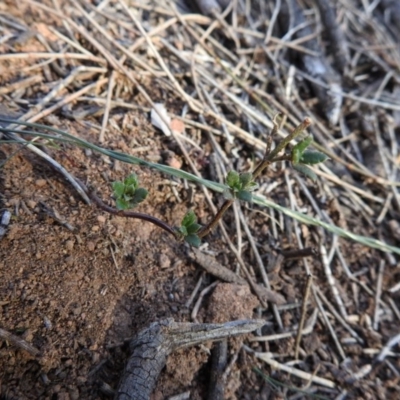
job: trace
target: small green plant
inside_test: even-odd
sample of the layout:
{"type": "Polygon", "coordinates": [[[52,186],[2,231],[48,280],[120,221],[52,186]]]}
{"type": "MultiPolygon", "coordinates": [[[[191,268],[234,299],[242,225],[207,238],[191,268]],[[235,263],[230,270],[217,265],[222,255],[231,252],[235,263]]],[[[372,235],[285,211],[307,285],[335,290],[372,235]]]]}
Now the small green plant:
{"type": "Polygon", "coordinates": [[[177,230],[178,235],[182,236],[186,242],[196,247],[199,247],[201,243],[201,239],[197,234],[201,227],[201,225],[197,223],[197,218],[194,212],[191,209],[184,217],[182,220],[181,225],[177,230]]]}
{"type": "Polygon", "coordinates": [[[302,140],[292,148],[291,155],[291,160],[293,168],[299,172],[310,178],[311,180],[316,181],[317,178],[316,175],[307,165],[312,165],[320,163],[326,161],[327,157],[325,154],[319,152],[307,150],[307,149],[313,141],[312,135],[308,135],[305,139],[302,140]]]}
{"type": "Polygon", "coordinates": [[[250,202],[252,200],[252,196],[251,192],[257,189],[258,185],[253,179],[253,174],[250,172],[240,174],[235,171],[230,171],[226,178],[226,183],[228,187],[223,193],[224,197],[228,200],[237,199],[250,202]]]}
{"type": "Polygon", "coordinates": [[[225,200],[215,215],[204,227],[198,223],[195,211],[189,210],[182,220],[180,227],[173,227],[157,218],[147,214],[129,211],[140,203],[146,198],[148,193],[146,189],[139,187],[138,177],[133,173],[123,181],[117,181],[112,184],[116,204],[116,208],[108,206],[99,199],[94,192],[89,193],[91,197],[99,207],[112,214],[145,220],[158,226],[174,236],[178,240],[184,240],[190,245],[198,247],[201,243],[201,239],[210,233],[216,226],[235,200],[252,201],[252,192],[258,188],[256,180],[271,164],[281,161],[289,161],[295,169],[312,179],[316,179],[315,173],[307,166],[326,161],[326,156],[319,152],[307,150],[313,140],[312,135],[308,136],[292,147],[290,153],[285,152],[291,141],[297,138],[312,123],[308,117],[292,131],[289,135],[279,142],[275,148],[271,151],[272,140],[280,127],[275,116],[273,121],[274,125],[273,129],[267,140],[265,156],[252,172],[239,173],[231,170],[226,176],[226,187],[223,193],[225,200]]]}
{"type": "Polygon", "coordinates": [[[136,174],[132,173],[123,182],[119,181],[112,182],[112,186],[113,190],[116,201],[116,206],[118,210],[126,210],[131,209],[135,207],[140,203],[146,199],[148,192],[146,189],[139,187],[138,179],[136,174]]]}

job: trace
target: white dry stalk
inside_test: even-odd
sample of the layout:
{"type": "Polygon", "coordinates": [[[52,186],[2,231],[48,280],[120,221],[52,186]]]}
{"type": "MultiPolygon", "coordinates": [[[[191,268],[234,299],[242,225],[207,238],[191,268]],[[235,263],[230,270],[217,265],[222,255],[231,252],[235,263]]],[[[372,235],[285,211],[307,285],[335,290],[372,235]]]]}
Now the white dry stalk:
{"type": "Polygon", "coordinates": [[[343,361],[346,359],[346,355],[343,349],[335,331],[333,327],[319,298],[317,292],[315,285],[313,288],[313,292],[315,300],[317,304],[323,321],[327,327],[335,344],[338,351],[343,361]]]}
{"type": "Polygon", "coordinates": [[[377,331],[379,326],[380,301],[382,290],[382,284],[383,276],[385,265],[385,260],[381,259],[378,272],[377,287],[375,297],[375,305],[374,316],[373,329],[377,331]]]}
{"type": "MultiPolygon", "coordinates": [[[[280,340],[289,338],[293,337],[297,334],[298,330],[293,330],[291,331],[273,335],[263,336],[256,336],[249,338],[249,342],[266,342],[280,340]]],[[[311,316],[308,320],[305,328],[301,331],[301,335],[304,336],[308,335],[313,332],[314,327],[317,319],[318,312],[318,308],[315,308],[311,316]]]]}
{"type": "Polygon", "coordinates": [[[316,291],[323,302],[328,308],[329,310],[332,314],[338,321],[360,344],[364,344],[364,342],[362,338],[358,335],[356,331],[353,330],[350,326],[340,315],[318,287],[316,287],[316,291]]]}
{"type": "MultiPolygon", "coordinates": [[[[254,352],[255,357],[267,363],[273,368],[277,370],[283,371],[307,381],[327,387],[332,389],[336,388],[336,384],[332,381],[324,378],[322,378],[296,368],[280,363],[273,359],[266,353],[254,352]]],[[[249,349],[246,345],[246,350],[249,351],[249,349]]]]}
{"type": "Polygon", "coordinates": [[[320,247],[320,251],[321,259],[326,277],[328,283],[331,288],[332,293],[341,313],[342,317],[346,320],[348,316],[345,306],[341,297],[340,296],[339,291],[336,285],[335,280],[332,274],[329,261],[327,256],[327,252],[325,247],[321,242],[320,247]]]}

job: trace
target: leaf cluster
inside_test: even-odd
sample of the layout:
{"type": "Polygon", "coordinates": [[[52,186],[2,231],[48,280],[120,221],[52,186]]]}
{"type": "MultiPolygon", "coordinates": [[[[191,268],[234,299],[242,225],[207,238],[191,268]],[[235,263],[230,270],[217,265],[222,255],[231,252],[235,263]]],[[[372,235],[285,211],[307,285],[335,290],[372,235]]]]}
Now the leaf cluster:
{"type": "Polygon", "coordinates": [[[315,151],[311,151],[307,149],[313,141],[312,135],[308,135],[305,139],[302,140],[292,148],[291,153],[291,160],[293,168],[304,175],[310,178],[311,180],[316,181],[317,177],[315,173],[307,165],[314,165],[326,161],[327,157],[325,154],[315,151]]]}
{"type": "Polygon", "coordinates": [[[182,236],[187,243],[196,247],[199,247],[201,243],[201,240],[197,234],[201,227],[201,225],[197,223],[197,218],[194,212],[191,210],[186,213],[186,214],[182,220],[181,225],[177,230],[178,234],[182,236]]]}
{"type": "Polygon", "coordinates": [[[226,178],[226,183],[229,188],[223,192],[224,197],[228,200],[237,199],[245,201],[252,201],[252,196],[251,192],[257,189],[258,185],[253,179],[253,175],[251,172],[239,173],[235,171],[230,171],[226,178]]]}
{"type": "Polygon", "coordinates": [[[114,195],[116,201],[116,205],[117,209],[121,210],[125,210],[133,208],[143,201],[144,201],[148,194],[148,192],[146,189],[139,187],[139,182],[136,174],[132,173],[123,182],[119,181],[112,182],[112,186],[114,195]]]}

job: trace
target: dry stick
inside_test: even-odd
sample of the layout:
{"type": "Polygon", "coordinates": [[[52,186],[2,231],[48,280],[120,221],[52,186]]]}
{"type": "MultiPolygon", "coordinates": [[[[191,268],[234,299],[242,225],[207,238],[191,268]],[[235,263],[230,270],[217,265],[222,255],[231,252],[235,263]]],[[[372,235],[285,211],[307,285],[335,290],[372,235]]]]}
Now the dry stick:
{"type": "Polygon", "coordinates": [[[322,318],[329,330],[333,340],[340,355],[343,361],[346,359],[346,355],[334,330],[328,318],[321,302],[317,294],[316,288],[312,285],[313,294],[316,301],[318,307],[322,316],[322,318]]]}
{"type": "Polygon", "coordinates": [[[204,276],[207,274],[204,272],[202,272],[200,277],[195,287],[185,305],[186,308],[190,308],[191,305],[198,292],[200,289],[201,285],[203,282],[204,276]]]}
{"type": "Polygon", "coordinates": [[[248,272],[246,267],[242,265],[243,261],[239,261],[248,281],[217,262],[213,257],[207,255],[196,249],[192,249],[192,252],[188,255],[191,257],[208,273],[224,281],[240,285],[249,284],[253,291],[259,298],[261,302],[265,304],[264,299],[273,303],[274,304],[283,304],[286,302],[283,296],[272,290],[264,287],[254,282],[248,272]]]}
{"type": "Polygon", "coordinates": [[[11,343],[20,348],[26,351],[35,357],[39,356],[40,352],[38,349],[34,347],[24,340],[15,335],[12,334],[3,329],[0,328],[0,339],[11,342],[11,343]]]}
{"type": "Polygon", "coordinates": [[[261,320],[243,320],[230,322],[223,324],[206,324],[176,323],[171,319],[167,319],[152,324],[147,328],[142,331],[131,341],[130,346],[132,353],[126,367],[116,396],[116,400],[148,400],[155,386],[158,377],[166,362],[168,355],[177,350],[191,346],[197,345],[207,341],[221,340],[225,338],[251,332],[263,326],[265,322],[261,320]]]}
{"type": "Polygon", "coordinates": [[[383,276],[385,265],[385,260],[382,259],[380,262],[379,269],[378,273],[377,286],[375,297],[375,305],[374,316],[373,329],[377,331],[379,326],[379,313],[380,309],[379,305],[382,292],[382,284],[383,276]]]}
{"type": "Polygon", "coordinates": [[[105,60],[99,57],[93,56],[89,54],[65,53],[60,53],[38,52],[32,52],[28,53],[10,53],[0,54],[0,61],[4,60],[15,59],[39,58],[66,59],[72,59],[85,60],[97,62],[100,64],[105,64],[105,60]]]}
{"type": "MultiPolygon", "coordinates": [[[[249,342],[264,342],[275,341],[290,338],[296,335],[299,331],[292,330],[292,331],[264,336],[254,336],[253,338],[249,338],[249,342]]],[[[303,336],[308,335],[313,332],[315,324],[317,320],[318,312],[318,308],[315,308],[311,316],[306,323],[306,327],[302,330],[301,335],[303,336]]]]}
{"type": "Polygon", "coordinates": [[[31,86],[42,82],[43,80],[43,76],[38,74],[18,81],[2,87],[0,87],[0,95],[2,95],[10,93],[21,89],[26,88],[31,86]]]}
{"type": "Polygon", "coordinates": [[[379,354],[376,359],[376,362],[382,362],[389,354],[392,348],[393,347],[400,343],[400,334],[397,334],[389,340],[385,346],[384,346],[379,354]]]}
{"type": "Polygon", "coordinates": [[[206,272],[218,278],[223,281],[240,285],[243,285],[247,283],[246,280],[221,264],[213,257],[203,253],[199,250],[193,248],[190,254],[189,252],[189,256],[195,260],[197,264],[201,266],[206,272]]]}
{"type": "Polygon", "coordinates": [[[102,121],[102,125],[99,137],[99,142],[103,144],[104,140],[105,132],[107,128],[108,119],[110,110],[112,95],[115,83],[115,78],[116,72],[114,69],[111,73],[108,83],[108,87],[106,99],[105,108],[102,121]]]}
{"type": "MultiPolygon", "coordinates": [[[[211,127],[203,123],[191,120],[183,117],[179,115],[170,114],[171,118],[180,120],[186,125],[192,126],[199,129],[212,133],[216,135],[221,135],[220,130],[211,127]]],[[[112,107],[121,107],[134,110],[140,110],[147,113],[152,110],[148,107],[143,107],[135,104],[131,104],[120,100],[113,100],[110,102],[112,107]]],[[[103,104],[107,103],[105,99],[100,97],[89,97],[83,96],[76,100],[79,101],[88,101],[103,104]]]]}
{"type": "Polygon", "coordinates": [[[286,260],[290,260],[301,259],[307,257],[315,257],[319,254],[317,249],[313,247],[308,247],[306,248],[299,249],[284,251],[282,251],[281,254],[286,260]]]}
{"type": "Polygon", "coordinates": [[[212,361],[211,362],[210,378],[209,384],[208,395],[207,400],[225,400],[224,394],[225,390],[224,391],[225,384],[224,373],[227,363],[228,348],[228,344],[227,339],[222,340],[222,341],[215,343],[211,352],[212,361]]]}
{"type": "Polygon", "coordinates": [[[329,261],[328,262],[327,254],[325,246],[321,242],[320,246],[320,250],[321,260],[327,280],[330,287],[335,300],[339,308],[341,316],[346,320],[348,316],[344,303],[341,297],[338,289],[336,285],[334,277],[333,277],[329,261]]]}
{"type": "Polygon", "coordinates": [[[362,345],[364,345],[364,341],[350,326],[342,317],[328,300],[323,293],[318,287],[315,287],[315,289],[323,303],[326,305],[330,312],[347,331],[362,345]]]}
{"type": "Polygon", "coordinates": [[[208,235],[218,224],[221,219],[225,213],[230,207],[233,204],[234,200],[230,199],[232,200],[225,200],[224,202],[212,219],[207,225],[200,229],[198,233],[198,238],[202,238],[208,235]]]}
{"type": "Polygon", "coordinates": [[[219,283],[220,282],[216,281],[215,282],[208,286],[204,289],[201,292],[195,304],[191,313],[191,320],[197,323],[198,322],[197,317],[201,304],[205,295],[206,295],[218,285],[219,283]]]}
{"type": "Polygon", "coordinates": [[[298,359],[298,357],[303,328],[306,316],[307,308],[308,296],[309,298],[312,282],[313,277],[310,273],[310,275],[308,275],[302,303],[301,310],[301,317],[299,323],[298,330],[295,342],[295,359],[298,359]]]}
{"type": "MultiPolygon", "coordinates": [[[[269,290],[271,290],[271,287],[265,267],[253,237],[249,228],[242,210],[240,210],[240,218],[246,234],[250,242],[251,247],[254,255],[257,261],[258,267],[259,265],[259,270],[265,286],[269,290]]],[[[276,305],[273,301],[272,307],[275,318],[280,329],[283,330],[283,325],[281,317],[276,305]]]]}
{"type": "Polygon", "coordinates": [[[283,371],[307,381],[311,381],[317,384],[330,388],[335,388],[336,384],[332,381],[327,379],[318,377],[313,374],[308,373],[298,369],[280,363],[271,358],[271,356],[267,353],[254,352],[253,350],[246,346],[244,346],[247,351],[255,355],[255,357],[267,363],[274,369],[278,370],[283,371]]]}

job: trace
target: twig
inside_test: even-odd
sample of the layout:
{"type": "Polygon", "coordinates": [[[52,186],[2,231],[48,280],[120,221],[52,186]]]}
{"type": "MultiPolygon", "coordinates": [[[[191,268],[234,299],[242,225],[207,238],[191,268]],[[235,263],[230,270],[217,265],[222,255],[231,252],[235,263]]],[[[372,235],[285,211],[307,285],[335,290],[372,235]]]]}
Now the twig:
{"type": "Polygon", "coordinates": [[[342,317],[346,320],[347,314],[342,298],[341,298],[333,276],[327,256],[326,247],[321,243],[320,246],[320,251],[321,259],[324,269],[325,274],[335,300],[339,308],[342,317]]]}
{"type": "Polygon", "coordinates": [[[326,326],[327,326],[338,351],[343,361],[346,359],[346,356],[338,338],[336,333],[333,328],[328,318],[321,302],[317,294],[315,288],[313,291],[314,297],[316,301],[324,322],[326,326]]]}
{"type": "Polygon", "coordinates": [[[106,205],[96,194],[93,190],[89,190],[80,180],[80,185],[89,196],[94,203],[100,208],[105,211],[111,214],[123,217],[138,219],[146,221],[151,223],[159,227],[172,235],[177,239],[177,233],[175,229],[166,223],[155,217],[147,214],[131,211],[119,210],[110,206],[106,205]]]}
{"type": "Polygon", "coordinates": [[[317,286],[315,289],[318,294],[318,295],[329,310],[342,326],[356,339],[356,341],[362,345],[364,345],[364,341],[350,326],[342,317],[328,300],[323,293],[317,286]]]}
{"type": "Polygon", "coordinates": [[[396,334],[398,335],[393,336],[382,349],[376,359],[377,362],[382,362],[388,355],[392,348],[393,347],[398,344],[400,343],[400,334],[396,334]]]}
{"type": "Polygon", "coordinates": [[[285,304],[285,299],[280,294],[270,289],[264,287],[254,282],[246,268],[243,269],[246,275],[247,281],[219,263],[213,258],[196,249],[192,249],[190,256],[203,268],[209,273],[224,281],[241,285],[245,284],[249,284],[254,293],[258,296],[260,301],[264,304],[266,300],[276,304],[285,304]]]}
{"type": "Polygon", "coordinates": [[[374,314],[373,329],[377,331],[379,326],[379,322],[380,300],[382,292],[382,283],[385,265],[385,260],[382,259],[380,262],[379,267],[377,283],[377,287],[375,297],[375,307],[374,314]]]}
{"type": "Polygon", "coordinates": [[[209,293],[214,287],[218,285],[218,283],[220,282],[216,281],[215,282],[208,286],[204,289],[201,292],[193,308],[191,315],[191,320],[198,323],[197,316],[201,304],[205,295],[209,293]]]}
{"type": "MultiPolygon", "coordinates": [[[[292,331],[281,333],[264,336],[256,336],[248,340],[251,342],[264,342],[275,341],[290,338],[295,336],[299,332],[292,329],[292,331]]],[[[311,316],[308,320],[306,326],[301,333],[302,336],[308,335],[313,332],[315,324],[317,319],[318,313],[318,308],[315,308],[311,316]]]]}
{"type": "Polygon", "coordinates": [[[298,359],[301,338],[302,336],[302,332],[306,316],[308,298],[309,296],[313,278],[312,275],[308,275],[306,285],[304,292],[303,300],[301,308],[301,317],[299,322],[298,331],[296,336],[295,345],[295,359],[298,359]]]}
{"type": "Polygon", "coordinates": [[[211,364],[210,378],[208,392],[208,400],[224,400],[224,392],[225,386],[224,371],[226,367],[227,363],[228,345],[227,339],[222,340],[222,341],[215,343],[211,352],[212,359],[211,364]]]}
{"type": "Polygon", "coordinates": [[[39,350],[24,340],[15,335],[12,334],[3,329],[0,328],[0,339],[5,340],[10,342],[14,345],[26,351],[32,355],[32,356],[36,357],[40,355],[40,350],[39,350]]]}
{"type": "Polygon", "coordinates": [[[266,353],[254,352],[246,346],[244,346],[247,351],[255,355],[255,357],[267,363],[273,368],[277,370],[283,371],[307,381],[310,381],[323,386],[330,388],[336,388],[336,384],[332,381],[327,379],[318,377],[314,375],[292,367],[282,364],[271,358],[271,356],[266,353]]]}
{"type": "Polygon", "coordinates": [[[205,324],[175,323],[172,318],[151,324],[152,325],[142,331],[131,341],[130,346],[132,353],[124,372],[116,397],[117,400],[131,400],[136,399],[145,400],[149,399],[157,380],[158,376],[165,364],[169,354],[179,349],[199,344],[208,341],[220,340],[229,337],[251,332],[257,329],[263,325],[265,321],[255,320],[246,320],[229,322],[224,324],[205,324]]]}

